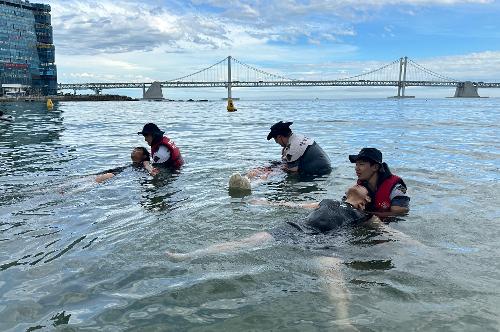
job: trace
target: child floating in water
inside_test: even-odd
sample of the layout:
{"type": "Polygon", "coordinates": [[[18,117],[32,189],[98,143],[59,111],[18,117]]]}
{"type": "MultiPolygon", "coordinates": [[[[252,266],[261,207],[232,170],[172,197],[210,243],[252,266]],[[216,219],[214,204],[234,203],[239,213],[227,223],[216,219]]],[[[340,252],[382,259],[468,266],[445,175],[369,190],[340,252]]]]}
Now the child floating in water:
{"type": "Polygon", "coordinates": [[[274,169],[270,167],[260,167],[250,170],[246,175],[242,175],[239,173],[235,173],[230,177],[229,182],[229,191],[234,192],[251,193],[252,187],[257,185],[263,181],[267,180],[271,176],[276,175],[281,171],[278,169],[274,169]]]}
{"type": "Polygon", "coordinates": [[[261,232],[255,234],[247,238],[222,244],[214,245],[207,248],[197,250],[190,253],[179,253],[165,252],[169,259],[176,260],[182,260],[199,257],[205,255],[214,253],[231,251],[237,249],[255,246],[273,240],[281,240],[288,235],[296,235],[297,232],[305,236],[309,235],[326,234],[333,232],[344,226],[352,226],[361,224],[367,222],[374,222],[379,219],[363,211],[370,200],[367,189],[359,185],[355,185],[346,191],[346,198],[343,202],[330,199],[325,199],[318,203],[300,204],[295,204],[287,202],[283,203],[273,203],[257,201],[257,204],[278,205],[293,207],[313,208],[314,210],[303,220],[295,222],[286,222],[281,226],[269,231],[261,232]]]}
{"type": "MultiPolygon", "coordinates": [[[[134,167],[143,167],[149,171],[153,175],[159,173],[155,168],[151,166],[150,161],[150,155],[148,151],[143,147],[137,147],[132,150],[131,155],[131,159],[134,167]]],[[[95,182],[100,183],[110,179],[116,175],[122,172],[122,171],[129,166],[125,166],[123,167],[119,167],[114,169],[108,170],[96,176],[95,182]]]]}

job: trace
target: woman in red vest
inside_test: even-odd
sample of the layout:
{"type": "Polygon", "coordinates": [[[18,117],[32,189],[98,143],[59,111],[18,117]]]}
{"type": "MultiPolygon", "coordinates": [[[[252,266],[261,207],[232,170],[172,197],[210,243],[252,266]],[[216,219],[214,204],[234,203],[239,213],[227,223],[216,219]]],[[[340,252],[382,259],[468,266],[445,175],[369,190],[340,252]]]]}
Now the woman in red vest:
{"type": "Polygon", "coordinates": [[[373,212],[376,215],[383,218],[385,217],[403,215],[409,213],[409,204],[410,198],[406,195],[407,188],[405,183],[400,177],[393,175],[385,162],[382,162],[382,154],[377,148],[364,148],[356,155],[349,155],[349,161],[356,164],[355,168],[358,179],[357,184],[364,186],[368,191],[371,199],[370,203],[365,210],[373,212]]]}
{"type": "MultiPolygon", "coordinates": [[[[151,147],[151,156],[152,164],[156,166],[166,166],[174,169],[178,169],[182,166],[184,162],[179,149],[172,140],[163,135],[165,131],[161,131],[155,123],[147,123],[143,128],[141,132],[138,132],[138,135],[143,135],[145,140],[151,147]]],[[[151,174],[155,175],[158,171],[154,168],[150,168],[146,167],[151,174]]]]}

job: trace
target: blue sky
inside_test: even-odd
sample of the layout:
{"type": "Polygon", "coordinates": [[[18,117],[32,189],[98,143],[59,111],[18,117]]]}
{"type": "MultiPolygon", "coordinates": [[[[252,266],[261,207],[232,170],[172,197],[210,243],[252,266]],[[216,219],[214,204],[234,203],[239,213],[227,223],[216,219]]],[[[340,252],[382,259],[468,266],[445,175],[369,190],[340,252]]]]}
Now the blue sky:
{"type": "MultiPolygon", "coordinates": [[[[189,1],[167,0],[130,1],[122,0],[50,0],[45,2],[51,4],[59,83],[86,82],[146,82],[167,80],[194,72],[231,55],[248,64],[278,74],[298,79],[335,79],[346,73],[353,75],[379,67],[403,56],[407,56],[427,68],[451,77],[467,80],[500,82],[500,3],[492,0],[351,0],[337,1],[317,0],[253,1],[195,0],[189,1]]],[[[225,93],[217,91],[201,90],[194,92],[208,98],[225,93]]],[[[434,89],[430,95],[443,96],[454,94],[450,90],[434,89]]],[[[387,94],[387,91],[364,89],[365,95],[387,94]]],[[[348,95],[352,89],[336,89],[333,94],[348,95]]],[[[496,88],[481,94],[495,96],[500,94],[496,88]]],[[[186,95],[193,92],[174,91],[173,95],[186,95]]],[[[296,95],[292,90],[280,90],[285,95],[289,93],[296,95]]],[[[247,90],[241,94],[256,95],[247,90]]],[[[299,91],[307,96],[307,89],[299,91]]]]}

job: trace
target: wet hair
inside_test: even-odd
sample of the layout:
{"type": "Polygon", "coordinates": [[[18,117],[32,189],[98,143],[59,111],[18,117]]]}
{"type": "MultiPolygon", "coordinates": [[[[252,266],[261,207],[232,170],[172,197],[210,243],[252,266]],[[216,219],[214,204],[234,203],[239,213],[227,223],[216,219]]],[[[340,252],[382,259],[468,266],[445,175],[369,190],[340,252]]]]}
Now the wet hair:
{"type": "Polygon", "coordinates": [[[138,150],[142,152],[143,157],[141,161],[150,161],[150,154],[148,150],[146,148],[142,147],[135,147],[134,150],[138,150]]]}
{"type": "Polygon", "coordinates": [[[161,132],[156,132],[151,134],[152,136],[152,141],[153,143],[157,143],[161,141],[163,137],[163,133],[161,132]]]}

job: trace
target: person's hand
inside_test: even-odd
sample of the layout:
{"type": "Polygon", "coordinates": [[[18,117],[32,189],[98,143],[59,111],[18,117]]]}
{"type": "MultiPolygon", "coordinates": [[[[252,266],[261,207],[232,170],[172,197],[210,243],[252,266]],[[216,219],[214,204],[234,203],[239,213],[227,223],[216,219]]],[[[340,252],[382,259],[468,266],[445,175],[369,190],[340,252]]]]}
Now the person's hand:
{"type": "Polygon", "coordinates": [[[146,170],[153,176],[157,175],[160,171],[159,169],[152,166],[149,161],[143,161],[143,165],[146,170]]]}

